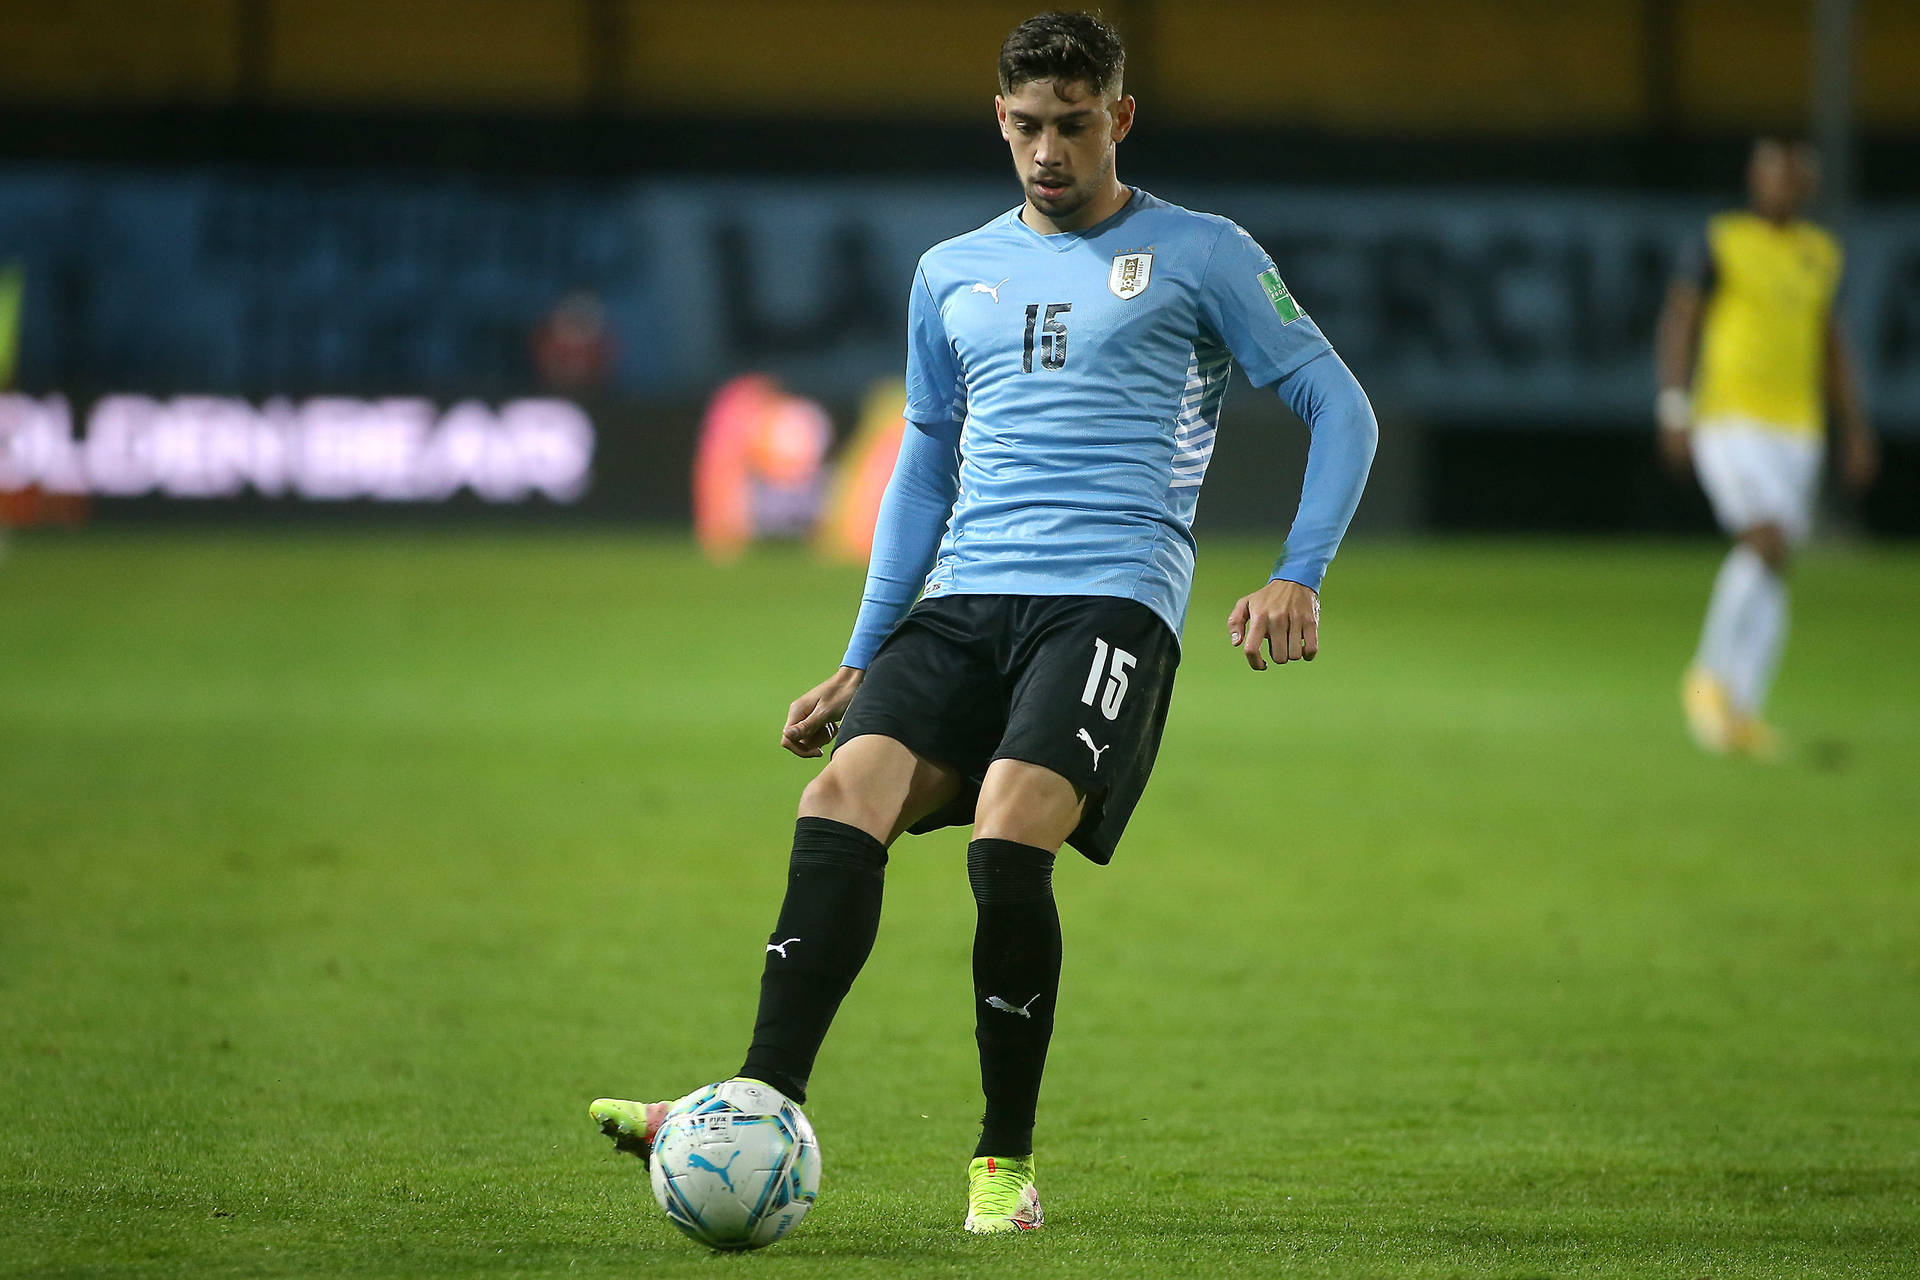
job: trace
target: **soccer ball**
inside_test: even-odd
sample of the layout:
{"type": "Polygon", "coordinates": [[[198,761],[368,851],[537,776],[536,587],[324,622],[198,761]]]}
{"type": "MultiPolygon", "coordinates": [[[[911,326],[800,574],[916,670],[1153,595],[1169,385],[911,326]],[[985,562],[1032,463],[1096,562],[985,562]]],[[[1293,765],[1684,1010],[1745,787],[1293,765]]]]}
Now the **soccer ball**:
{"type": "Polygon", "coordinates": [[[654,1138],[650,1161],[651,1183],[656,1200],[677,1228],[697,1242],[718,1250],[739,1251],[763,1247],[780,1239],[805,1216],[817,1196],[821,1167],[817,1138],[799,1107],[772,1088],[749,1081],[731,1080],[700,1088],[674,1103],[654,1138]]]}

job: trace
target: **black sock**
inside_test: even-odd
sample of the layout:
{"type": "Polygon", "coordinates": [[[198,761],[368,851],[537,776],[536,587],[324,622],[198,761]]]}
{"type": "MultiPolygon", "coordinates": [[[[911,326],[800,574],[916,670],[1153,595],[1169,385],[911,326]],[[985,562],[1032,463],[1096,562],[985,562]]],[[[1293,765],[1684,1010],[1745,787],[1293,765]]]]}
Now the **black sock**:
{"type": "Polygon", "coordinates": [[[976,1156],[1026,1157],[1031,1154],[1036,1108],[1054,1017],[1062,954],[1060,923],[1050,882],[1055,855],[1043,849],[1006,840],[976,839],[968,847],[968,874],[978,909],[973,961],[976,1031],[986,1105],[976,1156]]]}
{"type": "Polygon", "coordinates": [[[739,1074],[768,1083],[796,1102],[803,1102],[815,1058],[835,1014],[872,949],[880,919],[887,850],[882,843],[858,828],[826,818],[804,817],[797,820],[786,893],[776,929],[769,939],[753,1041],[739,1074]]]}

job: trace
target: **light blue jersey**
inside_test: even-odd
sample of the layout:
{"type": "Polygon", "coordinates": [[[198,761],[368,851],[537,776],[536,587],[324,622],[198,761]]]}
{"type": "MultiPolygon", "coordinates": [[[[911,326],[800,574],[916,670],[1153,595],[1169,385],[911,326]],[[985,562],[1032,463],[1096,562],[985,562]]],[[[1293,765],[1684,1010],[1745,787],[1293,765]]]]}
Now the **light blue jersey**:
{"type": "Polygon", "coordinates": [[[918,594],[1100,595],[1132,599],[1152,609],[1177,636],[1184,621],[1195,563],[1191,524],[1213,448],[1234,358],[1259,387],[1276,387],[1315,431],[1301,511],[1276,575],[1317,588],[1358,499],[1372,454],[1375,426],[1364,396],[1311,319],[1296,305],[1264,250],[1230,220],[1177,207],[1136,188],[1123,210],[1086,231],[1042,235],[1026,225],[1017,209],[925,253],[913,283],[909,311],[907,437],[882,509],[865,598],[845,663],[862,668],[918,594]]]}

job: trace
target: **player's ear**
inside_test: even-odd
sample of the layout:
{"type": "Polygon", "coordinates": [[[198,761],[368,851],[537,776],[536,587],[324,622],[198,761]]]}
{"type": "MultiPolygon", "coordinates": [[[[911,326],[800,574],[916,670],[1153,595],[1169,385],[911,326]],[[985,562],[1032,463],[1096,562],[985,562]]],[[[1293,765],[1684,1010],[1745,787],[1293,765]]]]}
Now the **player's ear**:
{"type": "Polygon", "coordinates": [[[1000,95],[996,95],[994,101],[999,130],[1003,140],[1011,141],[1008,123],[1007,110],[1004,98],[1000,95]]]}
{"type": "Polygon", "coordinates": [[[1134,120],[1136,103],[1132,95],[1123,95],[1114,105],[1112,109],[1113,126],[1112,139],[1116,144],[1125,138],[1130,131],[1134,120]]]}

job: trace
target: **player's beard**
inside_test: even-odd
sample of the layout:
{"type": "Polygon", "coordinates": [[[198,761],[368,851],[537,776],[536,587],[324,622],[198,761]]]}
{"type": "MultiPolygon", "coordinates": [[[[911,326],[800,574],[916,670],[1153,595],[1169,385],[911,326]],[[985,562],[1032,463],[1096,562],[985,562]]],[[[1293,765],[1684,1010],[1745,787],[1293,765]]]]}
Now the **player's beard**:
{"type": "Polygon", "coordinates": [[[1096,170],[1088,179],[1071,182],[1061,194],[1050,196],[1042,193],[1034,180],[1023,177],[1023,187],[1029,202],[1042,214],[1056,223],[1072,219],[1110,184],[1114,170],[1114,152],[1109,148],[1103,156],[1096,170]]]}

